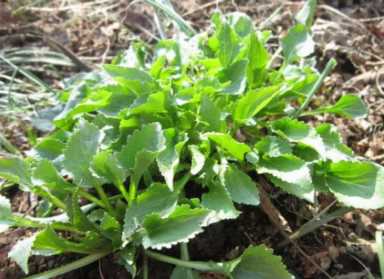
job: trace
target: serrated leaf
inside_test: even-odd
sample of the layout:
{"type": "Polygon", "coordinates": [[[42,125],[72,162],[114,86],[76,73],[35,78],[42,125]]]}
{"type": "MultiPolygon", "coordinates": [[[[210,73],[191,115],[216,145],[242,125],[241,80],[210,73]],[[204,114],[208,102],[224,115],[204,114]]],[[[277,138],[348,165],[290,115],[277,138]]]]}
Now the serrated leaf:
{"type": "Polygon", "coordinates": [[[302,199],[304,199],[312,203],[315,201],[315,190],[313,184],[308,182],[306,183],[299,184],[295,183],[290,183],[273,176],[269,176],[269,180],[276,186],[288,193],[296,196],[302,199]]]}
{"type": "Polygon", "coordinates": [[[318,112],[324,112],[333,113],[344,117],[351,118],[363,117],[366,116],[368,111],[366,106],[364,102],[358,96],[350,95],[343,95],[334,105],[316,110],[318,112]]]}
{"type": "Polygon", "coordinates": [[[204,166],[205,162],[205,157],[203,153],[199,150],[198,146],[194,145],[189,145],[188,147],[191,153],[192,159],[191,165],[191,169],[190,171],[192,175],[195,175],[201,171],[204,166]]]}
{"type": "Polygon", "coordinates": [[[257,90],[248,92],[248,93],[239,99],[236,105],[235,110],[233,116],[235,121],[242,123],[246,122],[246,121],[255,116],[269,104],[275,97],[281,93],[278,86],[268,86],[270,87],[265,87],[257,90]]]}
{"type": "Polygon", "coordinates": [[[214,104],[208,96],[204,95],[202,98],[200,108],[199,114],[200,114],[201,121],[207,124],[207,130],[209,131],[220,132],[223,130],[225,122],[221,119],[221,112],[219,108],[214,104]]]}
{"type": "Polygon", "coordinates": [[[128,137],[126,145],[122,149],[117,155],[117,157],[120,161],[123,166],[128,169],[132,171],[133,180],[137,183],[140,178],[147,168],[155,159],[159,152],[160,152],[166,148],[165,143],[165,138],[163,132],[159,123],[152,123],[144,126],[139,130],[135,130],[133,134],[128,137]]]}
{"type": "Polygon", "coordinates": [[[297,25],[289,29],[288,33],[282,40],[282,45],[284,57],[289,61],[294,60],[298,58],[304,58],[310,55],[314,52],[314,48],[315,44],[308,29],[305,25],[301,24],[297,24],[297,25]]]}
{"type": "Polygon", "coordinates": [[[114,183],[116,187],[117,186],[121,185],[124,181],[127,175],[126,171],[117,159],[115,154],[108,150],[104,150],[95,155],[91,164],[92,169],[96,175],[110,183],[114,183]]]}
{"type": "Polygon", "coordinates": [[[285,154],[278,157],[269,157],[265,156],[260,159],[257,169],[258,173],[265,173],[270,174],[283,181],[289,183],[298,185],[301,187],[307,187],[307,185],[312,183],[311,177],[310,170],[306,163],[302,160],[293,155],[289,154],[285,154]]]}
{"type": "MultiPolygon", "coordinates": [[[[238,217],[240,213],[235,207],[228,192],[224,187],[224,186],[218,183],[212,183],[208,186],[209,188],[209,192],[202,195],[202,205],[206,208],[211,210],[215,213],[211,215],[211,219],[214,219],[214,222],[218,222],[222,220],[230,219],[234,219],[238,217]]],[[[212,221],[209,222],[212,223],[212,221]]]]}
{"type": "Polygon", "coordinates": [[[295,119],[289,118],[283,118],[272,123],[272,128],[274,132],[284,137],[293,142],[302,143],[311,147],[318,152],[320,156],[324,156],[325,152],[325,147],[322,138],[317,134],[316,130],[304,123],[295,119]]]}
{"type": "Polygon", "coordinates": [[[352,159],[354,155],[352,150],[344,144],[342,143],[342,139],[335,126],[325,123],[315,128],[317,132],[321,137],[324,143],[325,147],[325,156],[326,158],[335,162],[339,161],[350,160],[352,159]]]}
{"type": "Polygon", "coordinates": [[[11,204],[8,198],[4,197],[5,196],[0,195],[0,233],[7,231],[10,226],[11,226],[13,222],[11,220],[12,213],[11,208],[11,204]]]}
{"type": "Polygon", "coordinates": [[[196,208],[192,209],[186,205],[182,205],[177,207],[173,213],[166,218],[161,218],[160,214],[155,214],[147,216],[144,222],[145,234],[142,241],[144,248],[149,248],[160,249],[168,247],[168,248],[178,243],[187,241],[203,231],[202,227],[206,225],[207,218],[210,212],[208,210],[201,208],[196,208]]]}
{"type": "Polygon", "coordinates": [[[180,153],[187,139],[186,137],[180,139],[178,143],[178,137],[174,129],[167,129],[165,132],[166,144],[166,148],[158,154],[157,160],[158,166],[161,173],[165,179],[167,185],[170,189],[172,191],[174,187],[174,177],[178,165],[180,160],[180,153]]]}
{"type": "Polygon", "coordinates": [[[63,164],[66,170],[72,174],[75,184],[85,187],[91,187],[97,183],[98,183],[97,179],[93,176],[90,170],[90,165],[94,155],[96,154],[102,137],[102,134],[96,126],[88,122],[83,121],[72,135],[69,140],[64,151],[64,159],[63,164]]]}
{"type": "Polygon", "coordinates": [[[247,174],[237,168],[233,165],[226,167],[223,178],[223,183],[230,194],[233,201],[238,203],[256,206],[259,205],[260,201],[259,195],[256,184],[253,181],[247,174]]]}
{"type": "Polygon", "coordinates": [[[263,245],[248,247],[241,256],[231,273],[234,279],[290,279],[295,278],[289,274],[287,270],[282,261],[281,257],[273,255],[271,250],[263,245]]]}
{"type": "Polygon", "coordinates": [[[65,144],[57,139],[51,138],[44,138],[34,147],[31,153],[32,156],[37,158],[40,159],[47,159],[52,161],[54,160],[62,154],[65,147],[65,144]]]}
{"type": "Polygon", "coordinates": [[[312,26],[314,18],[316,11],[317,4],[317,0],[307,0],[302,8],[297,14],[295,17],[296,20],[300,23],[307,26],[309,28],[312,26]]]}
{"type": "Polygon", "coordinates": [[[18,184],[26,189],[30,188],[32,185],[30,177],[30,170],[28,164],[23,160],[19,158],[15,157],[0,157],[0,177],[4,178],[7,180],[18,184]]]}
{"type": "Polygon", "coordinates": [[[331,163],[326,171],[325,179],[325,183],[338,200],[348,206],[365,209],[376,209],[384,207],[384,169],[383,167],[370,162],[363,162],[342,161],[335,163],[331,163]]]}
{"type": "Polygon", "coordinates": [[[277,157],[284,154],[288,154],[292,153],[292,149],[288,141],[280,137],[272,136],[267,136],[262,139],[255,144],[255,147],[259,153],[264,155],[264,154],[270,157],[277,157]]]}
{"type": "Polygon", "coordinates": [[[28,264],[28,260],[32,253],[32,247],[33,247],[36,236],[36,234],[32,235],[34,236],[28,237],[18,241],[12,248],[8,254],[9,257],[19,265],[24,272],[24,273],[28,274],[29,272],[28,264]]]}
{"type": "Polygon", "coordinates": [[[151,94],[148,96],[143,96],[136,99],[129,108],[129,115],[146,114],[151,115],[149,114],[163,113],[167,111],[165,107],[166,98],[164,92],[161,91],[156,93],[151,94]]]}
{"type": "Polygon", "coordinates": [[[123,241],[127,240],[142,224],[146,216],[153,213],[157,213],[162,217],[168,216],[174,209],[177,203],[177,199],[178,197],[176,192],[171,192],[167,186],[162,184],[154,184],[145,191],[138,196],[136,201],[131,207],[127,208],[124,219],[123,241]]]}
{"type": "Polygon", "coordinates": [[[251,151],[250,147],[246,144],[245,143],[241,143],[234,139],[228,134],[211,132],[212,133],[206,133],[205,135],[211,140],[215,142],[218,146],[226,151],[232,156],[241,161],[243,161],[246,153],[251,151]]]}
{"type": "Polygon", "coordinates": [[[32,179],[34,185],[43,186],[47,187],[55,192],[63,194],[66,191],[73,190],[73,185],[65,181],[59,173],[51,161],[44,159],[38,162],[37,162],[36,166],[33,170],[32,179]]]}

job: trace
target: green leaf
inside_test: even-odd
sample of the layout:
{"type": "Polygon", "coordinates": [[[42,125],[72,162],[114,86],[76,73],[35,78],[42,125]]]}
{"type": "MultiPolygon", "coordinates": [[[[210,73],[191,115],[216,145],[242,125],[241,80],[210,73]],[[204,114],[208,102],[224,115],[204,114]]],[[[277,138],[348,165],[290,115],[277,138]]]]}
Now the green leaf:
{"type": "Polygon", "coordinates": [[[241,161],[243,161],[246,153],[251,151],[250,147],[246,144],[245,143],[241,143],[232,138],[229,134],[210,132],[212,133],[206,133],[205,135],[211,140],[215,142],[218,146],[226,151],[232,156],[241,161]]]}
{"type": "Polygon", "coordinates": [[[33,247],[36,236],[36,234],[32,235],[34,236],[28,237],[18,241],[12,248],[8,254],[8,256],[18,264],[24,272],[24,273],[28,274],[29,272],[28,264],[28,260],[32,253],[32,247],[33,247]]]}
{"type": "Polygon", "coordinates": [[[207,130],[209,131],[220,132],[223,130],[225,122],[221,119],[221,112],[219,108],[214,104],[208,96],[204,95],[202,98],[200,108],[199,114],[200,114],[201,121],[208,124],[207,126],[207,130]]]}
{"type": "Polygon", "coordinates": [[[38,162],[37,162],[36,166],[33,171],[32,180],[34,185],[45,186],[51,189],[60,193],[73,189],[72,185],[64,180],[55,167],[51,161],[44,159],[38,162]]]}
{"type": "Polygon", "coordinates": [[[237,168],[233,164],[232,166],[228,166],[225,170],[223,178],[223,183],[230,194],[232,200],[238,203],[257,206],[259,205],[260,201],[259,195],[256,184],[253,181],[247,174],[237,168]]]}
{"type": "Polygon", "coordinates": [[[344,95],[332,106],[327,107],[323,108],[319,108],[316,112],[324,112],[333,113],[344,117],[351,118],[363,117],[367,115],[368,111],[366,106],[364,102],[358,96],[350,95],[344,95]]]}
{"type": "Polygon", "coordinates": [[[284,154],[288,154],[292,153],[292,149],[288,141],[280,137],[272,136],[267,136],[255,144],[255,147],[259,153],[267,155],[270,157],[276,157],[280,156],[284,154]]]}
{"type": "Polygon", "coordinates": [[[221,26],[221,27],[217,35],[217,37],[220,42],[220,47],[218,52],[218,56],[221,63],[223,67],[228,67],[234,60],[238,54],[239,50],[239,46],[237,36],[236,34],[229,24],[225,23],[221,26]]]}
{"type": "Polygon", "coordinates": [[[221,92],[225,94],[232,95],[242,95],[246,87],[247,79],[246,71],[248,63],[248,60],[240,60],[235,62],[220,72],[219,75],[220,81],[223,83],[229,83],[221,92]]]}
{"type": "Polygon", "coordinates": [[[205,157],[203,153],[199,150],[198,146],[194,145],[189,145],[188,147],[191,153],[192,159],[191,165],[191,169],[190,171],[192,175],[196,175],[197,174],[201,171],[204,166],[205,162],[205,157]]]}
{"type": "Polygon", "coordinates": [[[93,170],[96,175],[110,183],[113,183],[116,187],[123,183],[127,175],[127,173],[114,154],[109,150],[104,150],[95,155],[91,164],[93,170]]]}
{"type": "Polygon", "coordinates": [[[299,184],[297,183],[290,183],[273,176],[269,176],[269,180],[276,186],[288,193],[296,196],[302,199],[304,199],[312,203],[314,203],[315,199],[315,189],[312,183],[307,182],[299,184]]]}
{"type": "Polygon", "coordinates": [[[228,13],[227,17],[229,25],[233,27],[234,31],[236,32],[238,36],[243,37],[247,36],[249,34],[254,30],[253,23],[251,18],[245,14],[241,12],[233,12],[229,14],[228,13]]]}
{"type": "Polygon", "coordinates": [[[302,143],[311,147],[318,152],[320,156],[324,156],[325,152],[325,148],[324,143],[321,137],[317,134],[316,130],[304,123],[295,119],[289,118],[283,118],[273,122],[272,125],[272,130],[281,136],[286,138],[291,141],[294,142],[302,143]]]}
{"type": "Polygon", "coordinates": [[[8,198],[4,197],[5,196],[0,195],[0,233],[7,231],[10,226],[11,226],[13,222],[11,221],[12,213],[11,208],[11,204],[8,198]]]}
{"type": "Polygon", "coordinates": [[[270,104],[273,99],[281,93],[278,86],[269,86],[271,87],[266,87],[253,91],[248,92],[248,93],[239,99],[235,107],[235,110],[233,116],[235,121],[241,123],[247,122],[249,120],[270,104]]]}
{"type": "Polygon", "coordinates": [[[133,134],[128,137],[126,145],[122,149],[117,155],[117,157],[125,168],[132,170],[133,176],[136,184],[140,178],[145,171],[148,166],[152,163],[158,154],[160,152],[165,149],[165,138],[163,132],[159,123],[152,123],[142,126],[141,130],[135,130],[133,134]]]}
{"type": "Polygon", "coordinates": [[[277,178],[285,182],[298,185],[301,187],[308,187],[312,182],[311,177],[310,170],[306,163],[302,160],[293,155],[289,154],[285,154],[278,157],[269,157],[265,156],[260,158],[259,165],[257,169],[258,173],[266,173],[272,175],[277,178]]]}
{"type": "Polygon", "coordinates": [[[165,179],[167,185],[170,189],[172,191],[174,187],[174,176],[180,160],[180,153],[187,139],[186,137],[182,138],[178,142],[178,137],[176,134],[175,129],[167,129],[165,132],[166,144],[166,148],[160,152],[158,158],[157,156],[157,161],[159,169],[161,173],[165,179]]]}
{"type": "Polygon", "coordinates": [[[92,174],[90,170],[90,165],[94,156],[97,152],[100,142],[102,138],[102,134],[96,126],[86,121],[83,121],[72,135],[69,140],[64,151],[64,159],[63,164],[66,170],[71,173],[75,183],[80,186],[87,187],[91,187],[98,183],[97,179],[92,174]]]}
{"type": "MultiPolygon", "coordinates": [[[[238,217],[241,212],[237,211],[233,203],[229,194],[225,188],[221,184],[217,183],[212,183],[208,185],[209,189],[209,192],[202,195],[202,205],[206,208],[210,209],[215,213],[210,217],[217,222],[228,219],[234,219],[238,217]]],[[[212,223],[212,221],[209,222],[212,223]]]]}
{"type": "Polygon", "coordinates": [[[365,209],[376,209],[384,207],[384,169],[383,167],[370,162],[363,162],[341,161],[336,163],[331,163],[327,169],[325,175],[325,180],[326,184],[339,201],[348,206],[365,209]]]}
{"type": "Polygon", "coordinates": [[[297,25],[289,29],[288,33],[282,40],[282,45],[284,57],[289,61],[295,60],[298,58],[304,58],[310,55],[314,52],[314,47],[315,45],[310,33],[306,26],[302,24],[297,24],[297,25]]]}
{"type": "Polygon", "coordinates": [[[127,208],[124,219],[123,240],[124,241],[130,238],[133,234],[142,224],[146,216],[153,213],[157,213],[159,216],[164,217],[168,216],[174,209],[176,207],[177,201],[178,196],[176,192],[171,192],[166,185],[155,183],[145,191],[138,196],[136,201],[131,207],[127,208]]]}
{"type": "Polygon", "coordinates": [[[295,18],[297,21],[298,22],[308,27],[309,28],[312,26],[314,18],[316,12],[317,0],[307,0],[302,8],[297,14],[295,18]]]}
{"type": "Polygon", "coordinates": [[[0,177],[1,177],[11,182],[18,184],[26,189],[30,188],[32,185],[30,177],[30,170],[28,164],[23,160],[19,158],[15,157],[0,157],[0,177]]]}
{"type": "Polygon", "coordinates": [[[104,65],[103,67],[109,75],[110,75],[115,78],[121,78],[125,80],[134,80],[138,81],[142,83],[151,83],[155,81],[152,78],[148,73],[135,68],[124,67],[116,65],[104,65]]]}
{"type": "Polygon", "coordinates": [[[235,267],[231,273],[234,279],[290,279],[295,278],[289,274],[287,270],[282,261],[281,257],[273,255],[271,250],[263,245],[260,245],[247,248],[239,259],[233,260],[238,262],[235,267]]]}
{"type": "Polygon", "coordinates": [[[259,39],[256,32],[252,32],[250,35],[249,40],[250,40],[249,45],[249,52],[248,56],[249,62],[249,66],[253,69],[264,69],[267,65],[269,61],[269,54],[267,50],[259,39]]]}
{"type": "Polygon", "coordinates": [[[194,238],[195,236],[203,231],[202,228],[207,225],[207,221],[210,212],[208,210],[201,208],[196,208],[192,209],[186,205],[182,205],[177,207],[173,213],[166,218],[161,218],[160,214],[155,214],[147,216],[144,222],[145,234],[142,241],[144,248],[152,248],[157,249],[168,248],[175,244],[182,242],[186,242],[190,239],[194,238]]]}
{"type": "Polygon", "coordinates": [[[342,143],[342,139],[335,126],[325,123],[315,128],[317,132],[321,137],[324,143],[325,147],[325,158],[335,162],[339,161],[350,160],[352,159],[354,155],[352,150],[348,147],[342,143]]]}
{"type": "Polygon", "coordinates": [[[149,114],[163,113],[167,111],[165,107],[166,98],[165,93],[161,91],[161,92],[154,93],[149,95],[150,96],[143,96],[135,100],[131,106],[129,108],[129,115],[146,114],[151,115],[149,114]]]}
{"type": "Polygon", "coordinates": [[[52,161],[54,160],[62,154],[65,147],[65,144],[57,139],[51,138],[48,137],[41,140],[34,148],[31,153],[33,153],[31,155],[39,159],[47,159],[52,161]]]}

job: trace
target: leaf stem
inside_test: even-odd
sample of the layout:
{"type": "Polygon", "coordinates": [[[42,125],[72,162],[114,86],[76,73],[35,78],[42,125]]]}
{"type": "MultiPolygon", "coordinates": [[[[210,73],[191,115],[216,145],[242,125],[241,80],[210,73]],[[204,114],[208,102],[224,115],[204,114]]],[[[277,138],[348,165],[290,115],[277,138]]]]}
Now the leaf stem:
{"type": "Polygon", "coordinates": [[[19,155],[21,154],[19,150],[10,142],[0,133],[0,146],[2,146],[9,152],[13,154],[19,155]]]}
{"type": "Polygon", "coordinates": [[[300,116],[302,112],[306,109],[315,93],[319,90],[324,80],[330,73],[335,67],[337,64],[336,60],[332,58],[332,59],[328,61],[325,68],[310,90],[305,100],[299,108],[291,114],[292,117],[296,117],[300,116]]]}
{"type": "Polygon", "coordinates": [[[132,206],[133,202],[136,200],[137,188],[136,183],[132,180],[129,187],[129,192],[128,205],[129,207],[132,206]]]}
{"type": "Polygon", "coordinates": [[[195,269],[196,270],[206,272],[216,272],[228,275],[229,271],[225,268],[225,266],[219,263],[213,262],[191,261],[183,260],[165,255],[152,251],[147,250],[146,249],[145,254],[152,258],[157,260],[163,262],[187,268],[195,269]]]}
{"type": "Polygon", "coordinates": [[[110,203],[108,197],[104,191],[101,185],[97,184],[95,184],[95,188],[102,202],[103,202],[104,206],[109,213],[113,216],[117,216],[117,215],[110,203]]]}
{"type": "Polygon", "coordinates": [[[102,258],[110,253],[110,251],[103,251],[105,252],[101,252],[89,255],[78,260],[63,266],[44,272],[27,277],[24,279],[43,279],[41,278],[47,279],[59,276],[87,265],[96,261],[102,258]]]}
{"type": "Polygon", "coordinates": [[[125,200],[129,203],[130,200],[130,196],[126,189],[124,185],[121,181],[119,181],[115,183],[116,186],[123,196],[125,200]]]}
{"type": "Polygon", "coordinates": [[[79,189],[78,192],[79,195],[84,198],[90,201],[99,206],[104,208],[106,207],[104,203],[91,194],[82,189],[79,189]]]}

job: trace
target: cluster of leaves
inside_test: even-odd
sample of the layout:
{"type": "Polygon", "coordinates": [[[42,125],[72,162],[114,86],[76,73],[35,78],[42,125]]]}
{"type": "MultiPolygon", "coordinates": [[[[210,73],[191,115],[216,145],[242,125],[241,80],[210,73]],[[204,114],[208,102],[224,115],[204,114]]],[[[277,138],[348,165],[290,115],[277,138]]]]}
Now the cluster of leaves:
{"type": "Polygon", "coordinates": [[[316,1],[308,1],[297,17],[297,23],[282,40],[283,63],[277,68],[273,66],[273,60],[266,46],[271,32],[257,30],[245,14],[213,15],[213,30],[185,39],[160,41],[152,52],[139,43],[100,71],[88,74],[78,79],[61,94],[63,108],[53,121],[55,129],[50,135],[41,139],[26,159],[15,157],[0,158],[0,176],[19,185],[21,190],[31,192],[40,197],[35,217],[13,213],[8,199],[0,197],[0,224],[2,231],[12,227],[29,227],[39,229],[34,235],[18,242],[8,255],[27,272],[29,255],[52,255],[69,252],[91,255],[95,258],[117,251],[123,265],[135,276],[136,270],[135,261],[141,251],[150,257],[177,265],[171,278],[198,278],[194,270],[220,272],[231,278],[291,278],[280,259],[264,246],[251,246],[237,259],[222,263],[188,261],[188,252],[179,260],[153,251],[179,244],[185,248],[185,244],[213,223],[238,217],[240,213],[235,204],[259,206],[258,179],[262,177],[281,190],[313,203],[318,192],[331,193],[344,205],[360,208],[377,208],[384,207],[383,168],[371,162],[358,159],[342,141],[334,126],[325,123],[314,127],[297,119],[303,116],[321,113],[331,113],[348,117],[362,116],[366,114],[365,106],[357,96],[345,95],[335,104],[307,110],[308,103],[333,65],[329,64],[326,71],[320,74],[314,67],[315,61],[310,56],[315,51],[310,29],[313,19],[316,1]]]}

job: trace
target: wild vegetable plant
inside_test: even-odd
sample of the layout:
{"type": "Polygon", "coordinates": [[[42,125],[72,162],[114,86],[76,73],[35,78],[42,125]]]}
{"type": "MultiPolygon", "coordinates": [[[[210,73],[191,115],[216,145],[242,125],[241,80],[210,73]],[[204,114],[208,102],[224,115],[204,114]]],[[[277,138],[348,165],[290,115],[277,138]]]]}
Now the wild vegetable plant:
{"type": "Polygon", "coordinates": [[[175,265],[171,278],[198,278],[198,271],[218,272],[233,278],[292,278],[278,256],[262,245],[248,247],[240,257],[224,262],[208,262],[190,261],[187,243],[213,223],[236,218],[241,214],[236,204],[259,206],[258,182],[261,178],[282,191],[314,203],[319,193],[333,194],[340,203],[351,207],[371,209],[384,207],[384,169],[375,163],[356,157],[343,142],[335,127],[327,123],[313,125],[305,122],[306,117],[318,114],[329,113],[348,118],[364,116],[367,111],[359,96],[345,95],[334,104],[309,108],[310,101],[336,63],[332,59],[320,74],[315,68],[314,45],[310,30],[314,15],[315,1],[308,1],[296,18],[297,24],[288,31],[281,41],[283,60],[277,67],[266,45],[272,32],[258,30],[245,14],[212,15],[213,30],[194,35],[187,39],[163,39],[152,50],[139,43],[99,71],[81,76],[60,95],[64,107],[53,121],[55,129],[51,134],[41,139],[26,159],[8,156],[0,158],[0,176],[19,185],[20,190],[30,192],[40,198],[35,217],[11,211],[10,201],[1,195],[0,202],[1,228],[23,227],[36,229],[34,234],[17,242],[8,255],[28,274],[28,258],[32,255],[55,255],[65,253],[78,253],[86,256],[78,261],[30,278],[50,278],[93,262],[111,253],[115,253],[134,278],[137,274],[148,279],[147,257],[175,265]],[[169,257],[158,250],[180,244],[181,258],[169,257]],[[139,258],[143,268],[136,265],[139,258]]]}

